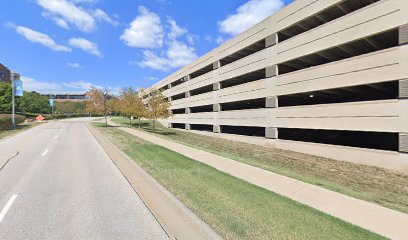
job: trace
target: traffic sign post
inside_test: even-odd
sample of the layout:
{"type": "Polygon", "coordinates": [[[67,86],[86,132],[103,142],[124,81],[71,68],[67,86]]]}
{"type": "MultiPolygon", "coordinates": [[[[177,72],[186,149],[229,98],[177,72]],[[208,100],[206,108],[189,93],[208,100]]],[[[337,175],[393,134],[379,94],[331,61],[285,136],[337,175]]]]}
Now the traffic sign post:
{"type": "Polygon", "coordinates": [[[51,114],[55,113],[54,112],[54,99],[50,98],[49,101],[49,103],[51,107],[51,114]]]}

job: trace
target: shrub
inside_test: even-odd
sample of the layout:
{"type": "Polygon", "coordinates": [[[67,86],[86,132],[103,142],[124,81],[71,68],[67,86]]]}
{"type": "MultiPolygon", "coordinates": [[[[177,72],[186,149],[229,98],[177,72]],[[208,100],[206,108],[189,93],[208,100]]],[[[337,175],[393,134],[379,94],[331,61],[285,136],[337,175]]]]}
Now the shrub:
{"type": "MultiPolygon", "coordinates": [[[[0,129],[7,130],[12,128],[12,115],[10,114],[0,114],[0,129]]],[[[20,115],[15,115],[16,117],[16,125],[20,124],[25,122],[26,118],[24,116],[20,115]]]]}

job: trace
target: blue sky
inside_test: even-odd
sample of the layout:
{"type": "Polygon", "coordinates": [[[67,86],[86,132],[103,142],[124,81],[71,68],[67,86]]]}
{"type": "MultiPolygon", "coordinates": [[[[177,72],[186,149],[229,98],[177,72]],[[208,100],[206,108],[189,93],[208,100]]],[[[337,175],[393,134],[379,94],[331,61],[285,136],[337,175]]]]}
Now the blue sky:
{"type": "Polygon", "coordinates": [[[149,87],[163,78],[248,28],[294,0],[232,0],[228,1],[212,0],[198,1],[176,0],[14,0],[2,5],[0,16],[0,53],[0,62],[21,74],[26,89],[47,93],[84,92],[92,85],[110,89],[114,91],[127,86],[140,87],[149,87]]]}

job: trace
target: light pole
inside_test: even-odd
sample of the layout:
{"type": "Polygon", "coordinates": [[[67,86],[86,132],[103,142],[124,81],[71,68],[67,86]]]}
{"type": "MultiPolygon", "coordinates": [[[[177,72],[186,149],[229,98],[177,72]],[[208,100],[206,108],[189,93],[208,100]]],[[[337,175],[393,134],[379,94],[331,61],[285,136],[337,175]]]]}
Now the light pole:
{"type": "Polygon", "coordinates": [[[23,86],[21,81],[20,80],[20,76],[18,73],[14,72],[11,73],[12,91],[12,129],[16,129],[15,107],[15,102],[16,96],[23,96],[23,86]]]}

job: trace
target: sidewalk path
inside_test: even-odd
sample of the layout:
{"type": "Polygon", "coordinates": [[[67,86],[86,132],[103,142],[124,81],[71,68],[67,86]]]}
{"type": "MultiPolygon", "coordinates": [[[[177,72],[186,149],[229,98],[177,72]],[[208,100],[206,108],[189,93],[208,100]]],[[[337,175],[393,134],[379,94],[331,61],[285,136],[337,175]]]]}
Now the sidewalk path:
{"type": "Polygon", "coordinates": [[[119,127],[117,128],[145,140],[169,149],[192,159],[203,163],[241,179],[309,206],[348,222],[369,230],[392,239],[408,239],[408,214],[403,213],[335,192],[313,185],[265,170],[194,148],[161,138],[139,130],[120,126],[110,121],[110,125],[119,127]]]}

